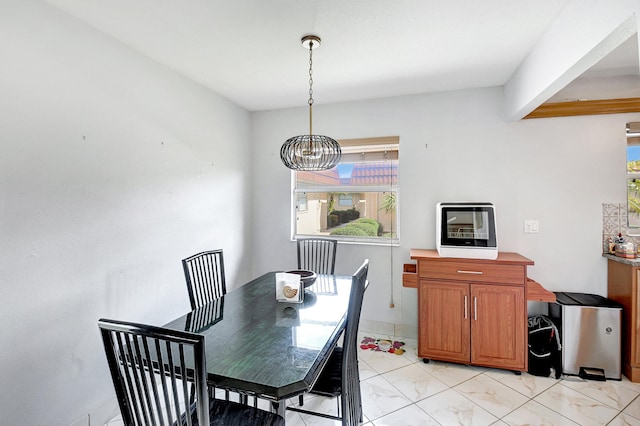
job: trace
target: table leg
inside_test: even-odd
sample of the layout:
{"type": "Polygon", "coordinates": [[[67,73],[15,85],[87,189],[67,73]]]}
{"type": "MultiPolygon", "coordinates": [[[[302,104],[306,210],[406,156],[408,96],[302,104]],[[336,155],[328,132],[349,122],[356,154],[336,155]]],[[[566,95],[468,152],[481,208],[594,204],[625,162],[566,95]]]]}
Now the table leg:
{"type": "Polygon", "coordinates": [[[286,419],[286,400],[280,400],[278,401],[272,402],[272,411],[286,419]]]}

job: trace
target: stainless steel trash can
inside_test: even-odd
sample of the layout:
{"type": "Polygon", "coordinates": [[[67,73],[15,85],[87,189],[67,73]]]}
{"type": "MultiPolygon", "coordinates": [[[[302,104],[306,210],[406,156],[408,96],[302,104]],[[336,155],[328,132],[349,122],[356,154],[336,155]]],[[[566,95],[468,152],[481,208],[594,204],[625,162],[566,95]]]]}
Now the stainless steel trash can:
{"type": "Polygon", "coordinates": [[[599,380],[610,379],[621,380],[621,319],[622,307],[619,303],[598,295],[582,293],[556,292],[556,303],[549,303],[549,316],[558,327],[561,340],[561,360],[563,374],[580,376],[585,378],[599,380]]]}

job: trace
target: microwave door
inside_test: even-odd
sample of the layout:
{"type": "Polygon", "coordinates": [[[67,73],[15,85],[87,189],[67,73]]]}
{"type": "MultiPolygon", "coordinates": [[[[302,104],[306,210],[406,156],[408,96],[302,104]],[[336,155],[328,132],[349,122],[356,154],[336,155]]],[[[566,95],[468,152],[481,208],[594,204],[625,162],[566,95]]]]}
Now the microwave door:
{"type": "Polygon", "coordinates": [[[447,226],[447,233],[449,238],[454,239],[474,239],[474,221],[471,212],[462,212],[458,211],[456,212],[450,212],[451,216],[448,215],[447,226]]]}

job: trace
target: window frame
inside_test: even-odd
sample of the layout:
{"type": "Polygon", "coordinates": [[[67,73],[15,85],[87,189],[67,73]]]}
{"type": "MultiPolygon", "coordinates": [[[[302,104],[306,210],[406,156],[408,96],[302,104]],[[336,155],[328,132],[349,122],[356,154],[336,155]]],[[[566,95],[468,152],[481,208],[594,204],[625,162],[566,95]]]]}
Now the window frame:
{"type": "Polygon", "coordinates": [[[627,228],[632,229],[637,233],[640,228],[640,209],[638,206],[640,198],[640,183],[640,169],[638,165],[640,161],[638,158],[640,149],[640,122],[629,122],[626,126],[626,138],[627,142],[625,151],[627,172],[626,180],[627,186],[627,198],[626,202],[627,212],[626,222],[627,228]]]}
{"type": "MultiPolygon", "coordinates": [[[[355,151],[364,153],[368,152],[379,153],[385,150],[396,151],[396,154],[389,160],[396,163],[389,163],[396,168],[388,186],[364,185],[334,185],[319,186],[297,188],[297,171],[291,171],[291,240],[295,241],[299,238],[306,238],[316,236],[336,239],[340,243],[393,246],[400,246],[400,201],[398,176],[399,172],[399,136],[389,137],[350,139],[338,141],[343,149],[343,158],[347,155],[353,156],[355,151]],[[307,194],[326,194],[332,193],[349,194],[352,198],[351,208],[359,207],[359,201],[355,199],[354,194],[360,194],[375,193],[382,197],[389,193],[395,194],[395,207],[391,219],[390,236],[371,237],[357,236],[333,235],[322,233],[298,233],[298,195],[303,194],[307,195],[307,201],[311,198],[307,194]]],[[[327,203],[328,200],[318,200],[319,204],[327,203]]],[[[340,200],[335,200],[337,206],[340,200]]],[[[309,211],[309,203],[306,211],[309,211]]],[[[374,158],[371,162],[377,161],[374,158]]],[[[376,208],[380,206],[379,202],[376,208]]]]}

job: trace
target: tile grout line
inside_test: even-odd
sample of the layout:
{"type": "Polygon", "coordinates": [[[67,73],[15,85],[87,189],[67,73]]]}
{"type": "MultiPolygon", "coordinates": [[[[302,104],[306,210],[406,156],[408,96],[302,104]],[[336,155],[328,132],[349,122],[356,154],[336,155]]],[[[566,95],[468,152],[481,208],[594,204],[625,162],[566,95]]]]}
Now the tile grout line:
{"type": "MultiPolygon", "coordinates": [[[[397,409],[385,415],[401,410],[411,405],[415,405],[419,409],[424,412],[417,403],[432,397],[448,390],[452,390],[479,408],[501,421],[506,417],[529,403],[535,403],[553,412],[567,420],[572,422],[574,421],[553,409],[534,399],[539,395],[558,385],[567,387],[567,388],[579,393],[584,396],[617,411],[616,415],[609,421],[611,421],[621,414],[628,415],[633,418],[635,417],[622,412],[637,399],[640,395],[638,395],[629,402],[624,408],[620,409],[613,407],[590,396],[562,384],[562,378],[555,383],[534,395],[530,396],[526,395],[506,384],[502,383],[496,379],[486,374],[491,369],[486,369],[473,376],[468,378],[453,386],[447,385],[447,389],[435,393],[417,401],[413,401],[408,405],[397,409]],[[490,412],[484,407],[478,404],[469,398],[464,394],[455,389],[456,387],[482,375],[491,380],[502,384],[510,390],[528,399],[504,415],[499,417],[490,412]]],[[[367,380],[380,375],[383,379],[403,395],[407,397],[401,390],[397,388],[382,375],[397,370],[407,367],[401,366],[382,373],[374,369],[376,374],[366,379],[367,380]]],[[[421,361],[417,360],[407,365],[417,364],[421,361]]],[[[374,419],[369,419],[371,423],[379,418],[374,419]]],[[[425,412],[428,417],[433,419],[429,414],[425,412]]]]}

